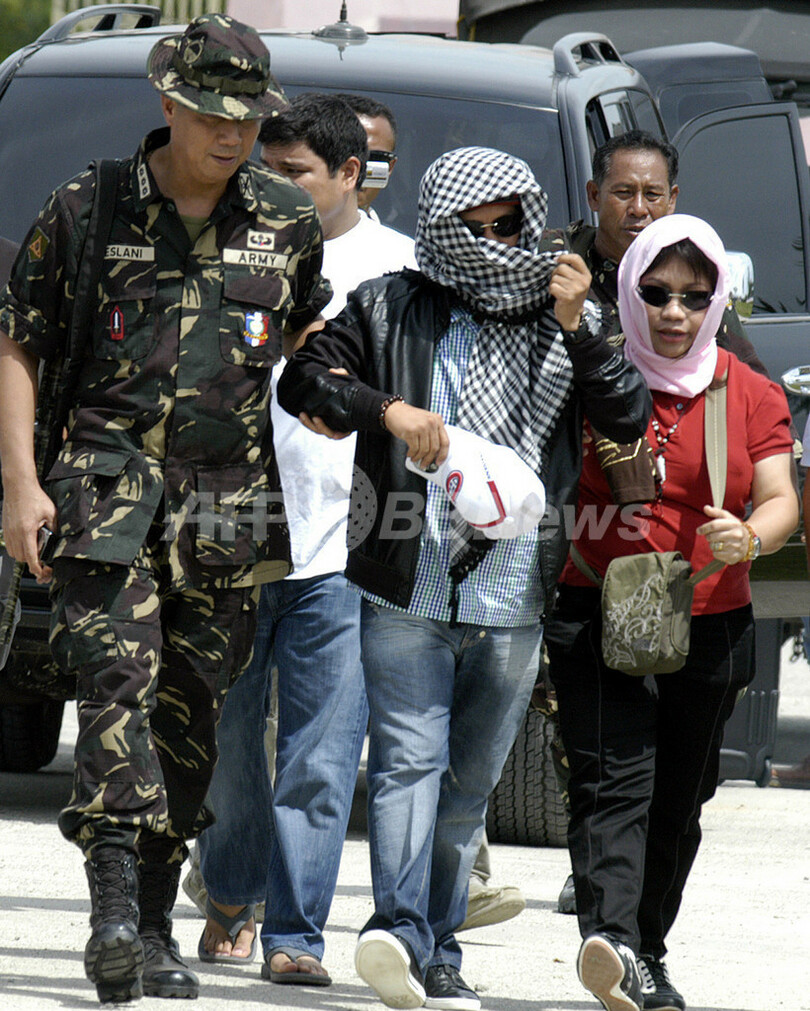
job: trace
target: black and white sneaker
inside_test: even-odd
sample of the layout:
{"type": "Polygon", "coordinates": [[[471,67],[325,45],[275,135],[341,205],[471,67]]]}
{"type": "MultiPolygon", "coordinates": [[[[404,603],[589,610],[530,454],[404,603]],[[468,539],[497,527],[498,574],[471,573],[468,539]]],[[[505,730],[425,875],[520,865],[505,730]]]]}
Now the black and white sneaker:
{"type": "Polygon", "coordinates": [[[426,995],[421,974],[409,946],[394,934],[384,930],[374,929],[360,935],[355,952],[355,967],[361,978],[373,989],[386,1006],[398,1009],[409,1009],[423,1007],[426,995]]]}
{"type": "Polygon", "coordinates": [[[670,981],[667,968],[663,960],[650,955],[641,955],[636,959],[642,984],[643,1004],[644,1011],[685,1011],[686,1006],[684,998],[674,987],[670,981]]]}
{"type": "Polygon", "coordinates": [[[448,964],[441,964],[427,968],[425,979],[426,998],[423,1006],[434,1011],[479,1011],[481,1004],[477,994],[465,983],[458,969],[448,964]]]}
{"type": "Polygon", "coordinates": [[[606,1011],[641,1011],[644,1007],[640,978],[635,955],[628,946],[603,934],[594,934],[584,940],[579,952],[577,966],[580,981],[602,1004],[606,1011]]]}

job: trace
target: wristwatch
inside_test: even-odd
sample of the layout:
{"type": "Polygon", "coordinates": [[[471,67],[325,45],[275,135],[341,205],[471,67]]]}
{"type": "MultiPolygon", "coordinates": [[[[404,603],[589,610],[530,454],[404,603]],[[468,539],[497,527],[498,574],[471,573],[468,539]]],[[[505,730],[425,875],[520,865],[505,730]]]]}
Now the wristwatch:
{"type": "Polygon", "coordinates": [[[755,532],[749,523],[743,523],[749,535],[749,543],[747,552],[743,560],[745,562],[752,561],[756,559],[760,556],[762,548],[761,539],[755,532]]]}
{"type": "Polygon", "coordinates": [[[578,344],[600,333],[602,323],[601,308],[589,300],[586,300],[580,318],[580,323],[577,331],[562,329],[563,336],[568,343],[578,344]]]}

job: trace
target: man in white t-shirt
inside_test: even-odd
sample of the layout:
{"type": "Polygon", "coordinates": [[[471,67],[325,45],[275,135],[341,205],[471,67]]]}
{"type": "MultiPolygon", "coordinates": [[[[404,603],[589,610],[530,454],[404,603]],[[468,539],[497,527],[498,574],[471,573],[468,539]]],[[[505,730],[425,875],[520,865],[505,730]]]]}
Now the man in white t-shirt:
{"type": "MultiPolygon", "coordinates": [[[[261,596],[253,663],[232,690],[218,730],[220,758],[209,797],[218,821],[200,839],[201,868],[208,894],[206,927],[198,947],[202,961],[248,962],[255,952],[255,905],[267,898],[262,940],[265,956],[262,975],[274,982],[328,985],[330,978],[322,966],[323,931],[334,891],[367,720],[359,637],[359,595],[346,584],[347,523],[355,438],[334,442],[319,438],[277,406],[274,396],[271,412],[275,446],[291,539],[294,572],[261,596]],[[270,781],[262,743],[274,671],[278,690],[278,733],[274,787],[270,781]]],[[[359,212],[357,194],[363,179],[367,152],[366,133],[350,107],[333,96],[309,94],[293,99],[290,109],[264,124],[260,133],[263,162],[311,192],[321,218],[325,242],[323,274],[330,279],[335,295],[322,314],[332,318],[344,307],[347,293],[362,281],[415,263],[412,240],[359,212]]],[[[272,374],[274,388],[284,364],[283,358],[272,374]]]]}

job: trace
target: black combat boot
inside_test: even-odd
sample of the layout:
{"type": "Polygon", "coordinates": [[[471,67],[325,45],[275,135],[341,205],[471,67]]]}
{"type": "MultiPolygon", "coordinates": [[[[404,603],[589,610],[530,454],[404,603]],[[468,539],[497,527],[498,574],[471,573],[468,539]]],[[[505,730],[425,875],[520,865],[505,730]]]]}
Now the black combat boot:
{"type": "Polygon", "coordinates": [[[181,871],[182,864],[143,863],[138,866],[140,917],[139,930],[144,950],[143,991],[146,996],[169,998],[197,998],[199,990],[199,980],[181,959],[177,943],[171,936],[172,922],[170,914],[175,902],[181,871]]]}
{"type": "Polygon", "coordinates": [[[115,846],[97,847],[85,865],[91,896],[91,936],[85,948],[84,962],[86,975],[96,986],[98,997],[101,1002],[120,1002],[137,999],[142,996],[141,976],[144,958],[143,947],[138,933],[137,872],[136,856],[131,851],[115,846]]]}

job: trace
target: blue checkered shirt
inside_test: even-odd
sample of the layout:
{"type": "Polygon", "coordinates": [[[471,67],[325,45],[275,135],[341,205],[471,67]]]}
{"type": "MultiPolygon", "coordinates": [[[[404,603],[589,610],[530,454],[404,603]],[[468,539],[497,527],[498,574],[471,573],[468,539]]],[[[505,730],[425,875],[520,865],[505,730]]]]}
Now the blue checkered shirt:
{"type": "MultiPolygon", "coordinates": [[[[542,595],[539,562],[539,539],[538,530],[510,540],[499,540],[474,571],[459,584],[457,622],[483,626],[516,627],[534,624],[539,618],[542,595]]],[[[450,520],[450,502],[442,488],[427,481],[427,500],[412,598],[408,608],[396,608],[422,617],[449,622],[451,586],[449,574],[450,520]]],[[[455,425],[459,400],[467,368],[478,334],[478,327],[467,310],[456,307],[452,310],[449,328],[436,344],[434,351],[430,410],[441,415],[446,423],[455,425]]],[[[360,590],[366,599],[387,607],[396,607],[384,598],[360,590]]]]}

